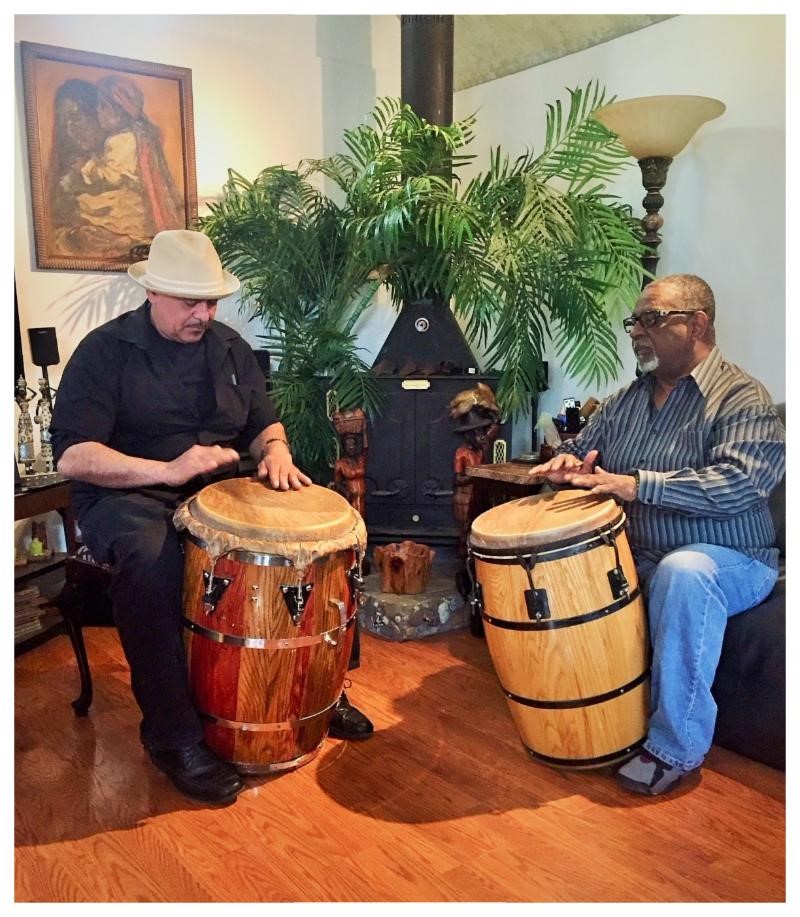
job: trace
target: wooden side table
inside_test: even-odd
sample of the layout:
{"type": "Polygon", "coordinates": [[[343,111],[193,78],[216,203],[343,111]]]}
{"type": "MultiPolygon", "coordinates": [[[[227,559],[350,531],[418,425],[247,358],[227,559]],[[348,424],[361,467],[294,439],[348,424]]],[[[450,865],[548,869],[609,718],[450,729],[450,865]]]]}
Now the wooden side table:
{"type": "MultiPolygon", "coordinates": [[[[59,512],[63,521],[67,553],[55,555],[52,561],[39,567],[23,568],[19,573],[15,572],[15,584],[31,579],[39,574],[63,565],[69,556],[77,550],[75,523],[71,508],[70,497],[71,493],[70,482],[66,479],[41,487],[34,487],[14,494],[14,520],[18,521],[53,511],[59,512]]],[[[71,703],[77,715],[86,715],[92,698],[92,687],[89,666],[79,618],[70,602],[62,600],[63,593],[54,601],[61,615],[76,657],[81,683],[80,696],[71,703]]],[[[32,641],[29,648],[34,647],[32,641]]]]}
{"type": "Polygon", "coordinates": [[[70,482],[66,479],[46,486],[25,490],[15,494],[14,503],[14,521],[22,520],[52,511],[58,511],[62,518],[64,526],[65,539],[68,553],[74,552],[77,547],[75,535],[75,524],[71,509],[70,496],[70,482]]]}
{"type": "Polygon", "coordinates": [[[474,479],[475,485],[473,499],[474,517],[498,504],[539,492],[546,481],[545,477],[538,475],[530,475],[531,464],[511,461],[506,463],[477,465],[466,469],[466,475],[474,479]]]}

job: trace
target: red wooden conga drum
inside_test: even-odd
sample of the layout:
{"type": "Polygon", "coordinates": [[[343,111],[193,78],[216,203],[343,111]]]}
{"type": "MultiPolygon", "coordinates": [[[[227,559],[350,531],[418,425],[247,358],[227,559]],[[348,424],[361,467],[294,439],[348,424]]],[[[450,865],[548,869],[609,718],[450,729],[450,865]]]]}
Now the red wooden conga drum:
{"type": "Polygon", "coordinates": [[[471,528],[468,547],[477,580],[475,600],[481,609],[488,649],[520,738],[532,757],[557,767],[583,768],[600,767],[629,757],[646,737],[649,700],[649,652],[646,615],[633,560],[624,530],[625,514],[613,499],[575,490],[564,490],[518,499],[496,507],[475,518],[471,528]]]}
{"type": "Polygon", "coordinates": [[[186,529],[183,615],[191,691],[205,726],[206,741],[212,749],[244,773],[263,774],[301,766],[314,758],[327,734],[334,707],[342,691],[353,639],[360,579],[360,561],[367,543],[363,520],[341,495],[314,484],[301,490],[277,491],[254,479],[238,478],[211,484],[182,504],[175,513],[176,527],[186,529]]]}

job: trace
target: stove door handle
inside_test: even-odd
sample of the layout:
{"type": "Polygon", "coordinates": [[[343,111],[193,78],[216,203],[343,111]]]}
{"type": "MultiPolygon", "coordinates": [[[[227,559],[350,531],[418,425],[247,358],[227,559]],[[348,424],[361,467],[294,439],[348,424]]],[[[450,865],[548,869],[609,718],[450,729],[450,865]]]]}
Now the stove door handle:
{"type": "Polygon", "coordinates": [[[443,497],[452,496],[454,492],[452,489],[446,490],[442,489],[438,490],[434,490],[425,490],[423,495],[430,497],[443,497]]]}
{"type": "Polygon", "coordinates": [[[397,496],[400,492],[399,488],[394,490],[375,490],[370,493],[370,496],[377,497],[384,497],[397,496]]]}

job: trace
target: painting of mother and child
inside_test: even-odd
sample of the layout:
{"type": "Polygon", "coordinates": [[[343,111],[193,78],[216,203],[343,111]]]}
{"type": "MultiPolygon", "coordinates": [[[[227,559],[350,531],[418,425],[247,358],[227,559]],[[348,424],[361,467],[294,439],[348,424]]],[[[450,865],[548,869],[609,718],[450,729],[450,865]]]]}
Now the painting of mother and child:
{"type": "Polygon", "coordinates": [[[149,243],[155,234],[164,229],[184,228],[185,222],[182,199],[165,158],[158,129],[146,116],[142,91],[130,78],[121,75],[105,77],[94,83],[79,79],[70,79],[59,88],[56,100],[54,141],[50,174],[54,248],[72,254],[97,254],[103,257],[125,256],[133,246],[149,243]]]}
{"type": "Polygon", "coordinates": [[[142,252],[159,230],[185,228],[196,214],[189,70],[139,62],[143,71],[114,72],[107,56],[93,55],[84,63],[79,52],[32,45],[38,53],[27,52],[30,62],[26,69],[26,105],[28,109],[29,141],[37,248],[40,266],[116,270],[147,254],[142,252]],[[181,74],[174,79],[172,69],[181,74]]]}

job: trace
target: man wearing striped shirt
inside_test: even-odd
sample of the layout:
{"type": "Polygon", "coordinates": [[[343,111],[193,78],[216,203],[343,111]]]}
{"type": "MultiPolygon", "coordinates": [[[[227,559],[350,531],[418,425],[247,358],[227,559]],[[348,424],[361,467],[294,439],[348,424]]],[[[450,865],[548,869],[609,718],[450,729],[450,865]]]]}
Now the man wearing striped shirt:
{"type": "Polygon", "coordinates": [[[531,470],[531,474],[545,474],[551,483],[587,488],[591,493],[612,495],[623,502],[628,519],[628,535],[647,600],[653,654],[650,722],[643,752],[624,764],[616,774],[623,787],[655,796],[674,788],[683,776],[700,767],[712,741],[717,710],[711,692],[727,619],[760,603],[770,594],[778,575],[778,553],[767,498],[784,474],[785,432],[765,387],[738,367],[725,361],[715,344],[713,291],[701,278],[692,275],[670,275],[648,284],[625,323],[642,375],[604,401],[575,440],[563,443],[552,460],[531,470]]]}

